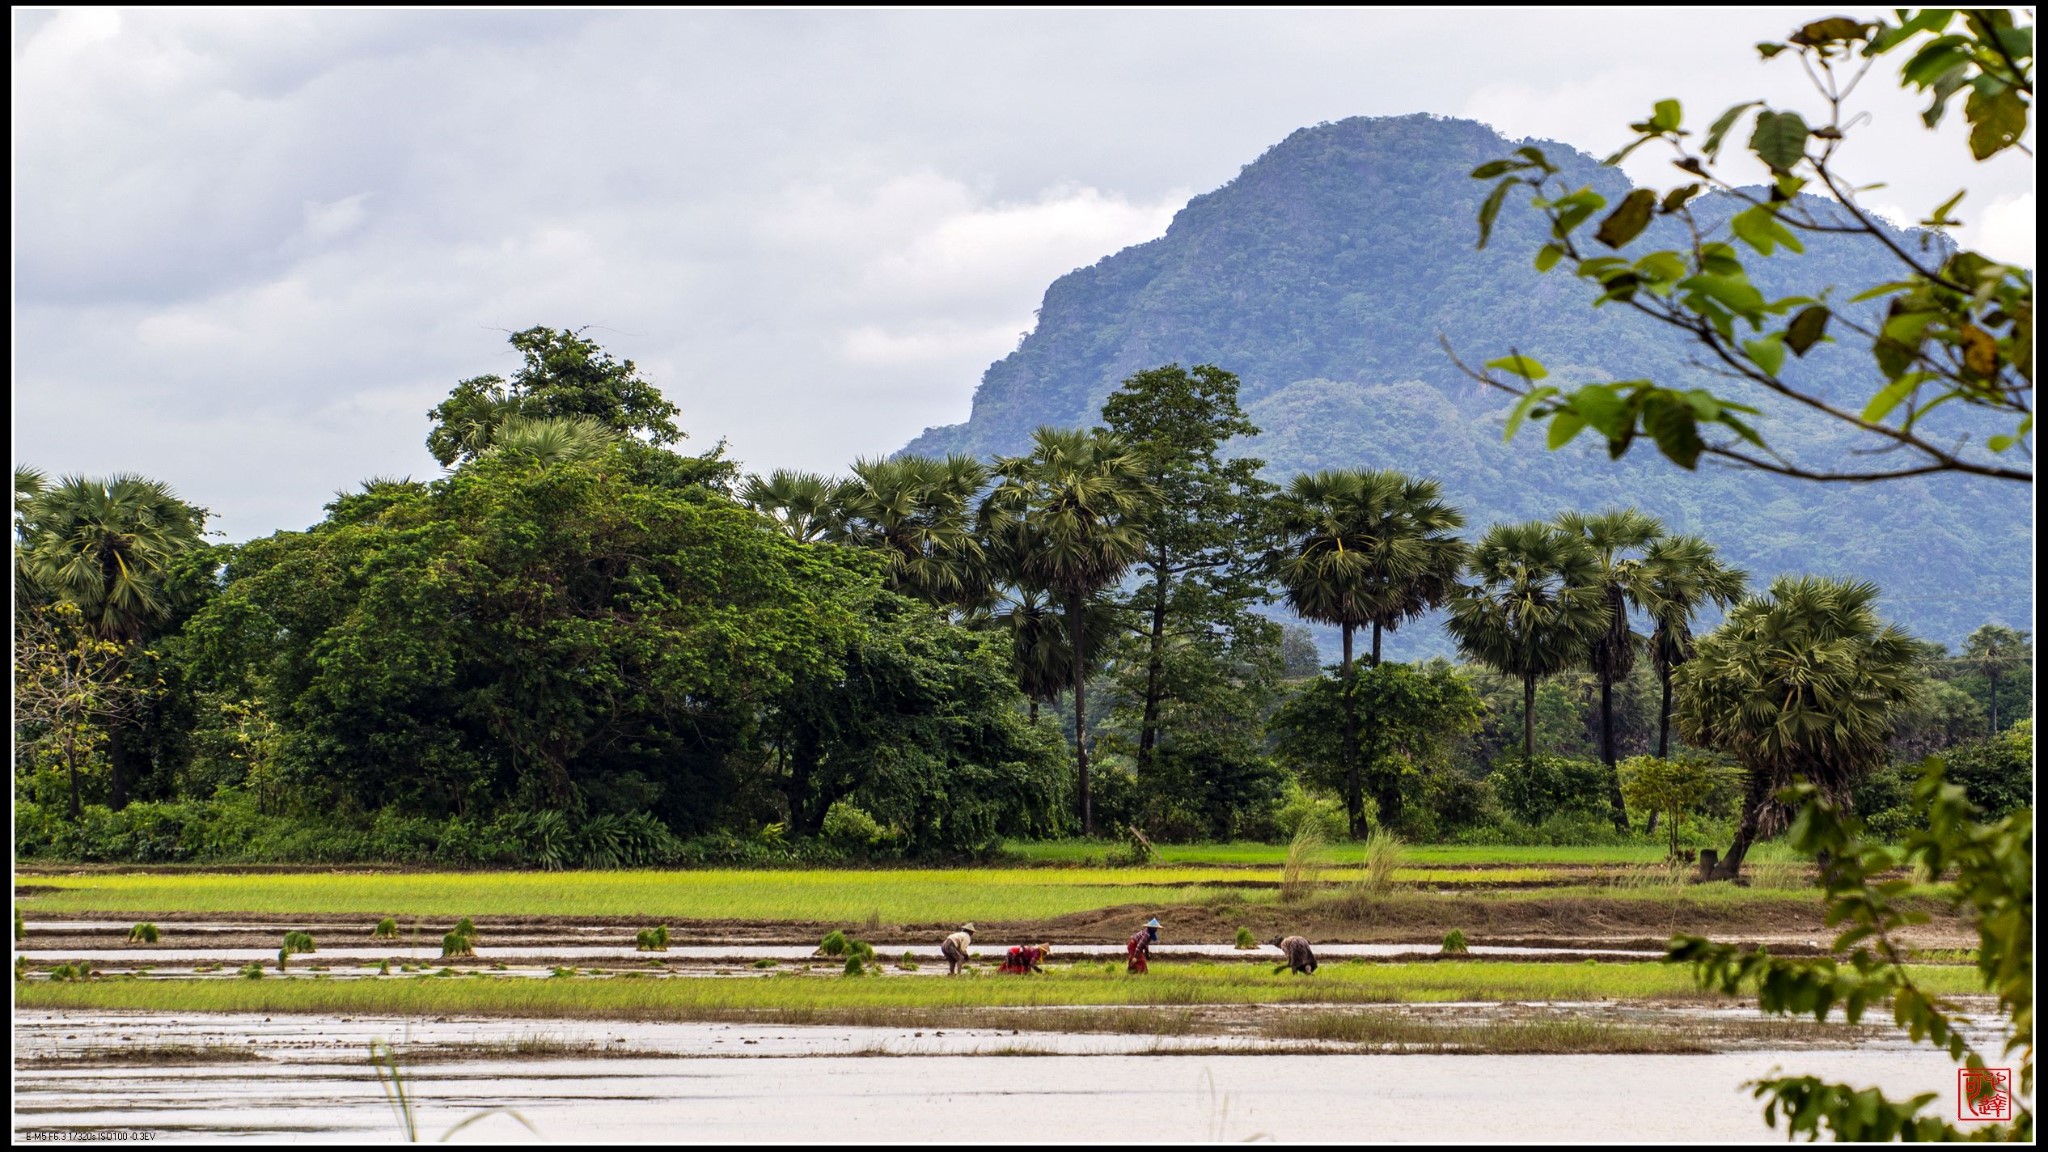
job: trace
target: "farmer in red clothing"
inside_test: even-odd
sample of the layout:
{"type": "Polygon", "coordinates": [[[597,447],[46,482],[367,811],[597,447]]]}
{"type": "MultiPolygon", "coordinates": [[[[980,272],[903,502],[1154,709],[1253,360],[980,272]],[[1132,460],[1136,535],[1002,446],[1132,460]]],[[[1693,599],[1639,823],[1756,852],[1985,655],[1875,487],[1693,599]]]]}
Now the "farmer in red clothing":
{"type": "Polygon", "coordinates": [[[1157,941],[1158,931],[1162,926],[1156,917],[1151,919],[1133,935],[1127,943],[1127,973],[1148,973],[1149,948],[1157,941]]]}
{"type": "Polygon", "coordinates": [[[1013,946],[1008,951],[1004,962],[999,971],[1004,974],[1026,974],[1043,971],[1042,964],[1050,952],[1050,944],[1013,946]]]}

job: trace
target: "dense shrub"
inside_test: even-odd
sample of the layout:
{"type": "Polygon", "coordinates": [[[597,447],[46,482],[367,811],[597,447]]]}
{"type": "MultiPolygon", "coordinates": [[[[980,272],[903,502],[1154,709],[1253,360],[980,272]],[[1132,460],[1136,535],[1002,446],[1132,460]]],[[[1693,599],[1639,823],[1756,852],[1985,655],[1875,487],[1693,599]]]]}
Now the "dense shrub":
{"type": "Polygon", "coordinates": [[[1506,812],[1526,825],[1540,825],[1557,815],[1578,813],[1611,814],[1612,772],[1599,761],[1537,755],[1532,761],[1514,755],[1497,763],[1488,779],[1506,812]]]}

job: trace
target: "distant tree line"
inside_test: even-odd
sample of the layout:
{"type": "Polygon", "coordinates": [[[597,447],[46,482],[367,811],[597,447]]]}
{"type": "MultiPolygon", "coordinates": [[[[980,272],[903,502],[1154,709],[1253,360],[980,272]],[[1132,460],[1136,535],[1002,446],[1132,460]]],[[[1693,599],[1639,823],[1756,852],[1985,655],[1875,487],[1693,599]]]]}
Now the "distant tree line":
{"type": "Polygon", "coordinates": [[[1232,442],[1257,434],[1227,370],[1169,365],[1126,378],[1091,429],[1042,428],[1019,456],[866,459],[836,477],[788,471],[746,476],[720,452],[680,454],[677,412],[639,372],[574,331],[534,328],[511,337],[524,362],[514,377],[464,380],[434,412],[427,444],[448,471],[430,482],[378,477],[337,495],[320,524],[231,546],[208,542],[205,513],[150,479],[16,476],[16,834],[21,853],[90,859],[369,858],[569,866],[806,856],[972,855],[1011,837],[1142,832],[1164,838],[1286,837],[1311,820],[1356,837],[1381,827],[1424,838],[1625,838],[1695,814],[1692,835],[1726,834],[1731,874],[1750,843],[1783,824],[1772,795],[1796,777],[1888,811],[1903,805],[1892,762],[1957,747],[1985,762],[1973,790],[2023,803],[2031,746],[2031,648],[2024,633],[1988,624],[1954,657],[1879,621],[1872,585],[1787,575],[1759,593],[1707,543],[1627,507],[1484,528],[1473,538],[1434,480],[1375,469],[1321,471],[1275,486],[1232,442]],[[1400,663],[1389,652],[1403,624],[1440,613],[1467,662],[1400,663]],[[1341,651],[1328,669],[1292,615],[1335,630],[1341,651]]]}

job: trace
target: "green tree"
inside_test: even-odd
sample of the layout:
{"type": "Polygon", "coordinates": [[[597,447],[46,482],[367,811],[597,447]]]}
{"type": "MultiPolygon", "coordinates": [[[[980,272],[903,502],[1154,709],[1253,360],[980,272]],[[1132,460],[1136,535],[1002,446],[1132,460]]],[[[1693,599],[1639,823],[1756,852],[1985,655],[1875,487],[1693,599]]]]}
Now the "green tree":
{"type": "Polygon", "coordinates": [[[883,558],[891,588],[935,607],[962,609],[984,602],[989,586],[987,564],[974,522],[975,500],[989,480],[988,468],[968,456],[938,458],[911,456],[857,461],[850,479],[840,485],[834,499],[830,539],[875,551],[883,558]]]}
{"type": "MultiPolygon", "coordinates": [[[[26,582],[42,594],[74,605],[92,637],[119,647],[128,663],[193,594],[192,583],[174,578],[183,557],[202,550],[205,512],[179,499],[168,486],[130,473],[102,479],[68,476],[36,495],[26,509],[18,567],[26,582]]],[[[107,727],[111,805],[118,810],[127,804],[129,783],[138,776],[133,733],[125,718],[107,727]]]]}
{"type": "Polygon", "coordinates": [[[748,476],[739,498],[749,506],[774,520],[781,530],[797,541],[810,542],[827,538],[836,529],[839,489],[838,483],[816,473],[776,469],[768,477],[748,476]]]}
{"type": "Polygon", "coordinates": [[[1211,364],[1190,369],[1173,364],[1128,376],[1102,406],[1103,423],[1141,457],[1144,478],[1156,494],[1141,522],[1146,548],[1134,568],[1139,581],[1128,603],[1146,622],[1140,684],[1134,690],[1142,702],[1135,764],[1141,782],[1149,775],[1161,734],[1162,706],[1167,690],[1167,649],[1171,639],[1212,651],[1228,645],[1232,635],[1264,623],[1250,611],[1267,593],[1255,567],[1265,547],[1265,509],[1275,487],[1258,477],[1265,461],[1250,457],[1222,458],[1222,449],[1229,440],[1259,433],[1238,405],[1238,377],[1211,364]]]}
{"type": "Polygon", "coordinates": [[[69,817],[76,822],[81,816],[79,769],[105,734],[133,717],[139,706],[140,694],[127,674],[128,651],[124,645],[98,637],[85,625],[76,606],[65,600],[16,607],[13,661],[13,697],[16,746],[52,745],[66,775],[69,817]]]}
{"type": "Polygon", "coordinates": [[[1670,858],[1677,859],[1682,821],[1687,814],[1700,812],[1739,789],[1739,770],[1699,757],[1667,758],[1634,756],[1616,766],[1620,789],[1630,807],[1668,817],[1670,858]]]}
{"type": "Polygon", "coordinates": [[[1034,434],[1034,449],[1029,455],[999,458],[995,469],[1000,481],[986,504],[996,533],[1010,536],[1025,582],[1046,590],[1061,601],[1068,632],[1076,732],[1077,785],[1083,835],[1095,834],[1089,776],[1086,707],[1086,614],[1089,601],[1117,583],[1144,554],[1143,520],[1156,496],[1145,478],[1143,458],[1118,436],[1102,430],[1090,432],[1043,427],[1034,434]]]}
{"type": "MultiPolygon", "coordinates": [[[[1637,188],[1611,209],[1590,186],[1573,190],[1542,151],[1532,146],[1473,170],[1474,178],[1498,181],[1479,213],[1482,248],[1507,194],[1526,187],[1551,228],[1535,259],[1539,271],[1565,264],[1596,293],[1595,306],[1615,302],[1682,334],[1719,373],[1746,385],[1739,400],[1644,379],[1563,387],[1538,383],[1549,374],[1535,359],[1512,353],[1467,374],[1521,398],[1507,424],[1510,439],[1526,418],[1548,422],[1552,450],[1591,426],[1619,459],[1640,436],[1687,470],[1706,454],[1746,467],[1807,479],[1857,482],[1950,471],[2031,483],[2032,286],[2030,273],[1952,244],[1913,245],[1861,205],[1857,195],[1872,184],[1845,171],[1841,151],[1863,114],[1849,111],[1849,97],[1878,56],[1911,47],[1900,81],[1933,95],[1924,122],[1936,128],[1950,99],[1965,90],[1970,149],[1978,161],[2023,144],[2031,101],[2032,25],[2009,10],[1898,10],[1896,24],[1834,17],[1805,24],[1781,43],[1759,44],[1763,58],[1796,55],[1822,99],[1818,119],[1753,100],[1727,109],[1700,136],[1686,128],[1679,100],[1660,100],[1610,165],[1645,144],[1662,143],[1691,182],[1666,191],[1637,188]],[[1772,299],[1759,281],[1783,282],[1785,270],[1768,266],[1803,253],[1806,238],[1831,234],[1866,238],[1889,255],[1893,272],[1880,282],[1772,299]],[[1825,339],[1866,347],[1874,369],[1868,401],[1859,407],[1803,381],[1789,368],[1825,339]],[[1752,425],[1758,399],[1836,424],[1832,460],[1796,459],[1752,425]],[[1721,151],[1751,123],[1746,147],[1773,175],[1766,188],[1742,187],[1720,173],[1721,151]],[[1988,436],[1977,423],[1934,412],[1953,401],[2003,427],[1988,436]],[[1633,241],[1681,238],[1684,248],[1626,251],[1633,241]],[[1885,299],[1881,316],[1856,304],[1885,299]],[[1672,218],[1680,229],[1652,228],[1657,217],[1672,218]]],[[[1961,192],[1919,223],[1946,236],[1961,192]]]]}
{"type": "MultiPolygon", "coordinates": [[[[1587,647],[1589,667],[1598,680],[1600,697],[1600,743],[1602,759],[1612,774],[1618,761],[1615,748],[1613,692],[1616,679],[1625,679],[1634,667],[1640,638],[1631,628],[1630,609],[1647,601],[1642,584],[1645,557],[1649,549],[1664,536],[1662,523],[1632,507],[1589,514],[1569,511],[1557,517],[1558,528],[1583,540],[1596,565],[1596,581],[1607,608],[1606,627],[1591,637],[1587,647]]],[[[1628,818],[1618,782],[1610,799],[1617,830],[1626,831],[1628,818]]]]}
{"type": "Polygon", "coordinates": [[[1976,629],[1967,637],[1961,662],[1966,668],[1984,675],[1989,683],[1988,702],[1989,734],[1995,736],[1999,730],[1997,699],[2000,677],[2031,666],[2033,655],[2027,633],[1996,624],[1986,624],[1976,629]]]}
{"type": "Polygon", "coordinates": [[[1699,641],[1694,659],[1675,673],[1678,727],[1688,743],[1732,755],[1748,774],[1747,795],[1731,848],[1717,867],[1719,877],[1737,877],[1765,807],[1778,791],[1800,780],[1812,781],[1831,801],[1846,804],[1854,780],[1884,761],[1896,711],[1912,697],[1919,680],[1917,642],[1876,616],[1877,587],[1867,582],[1781,576],[1764,595],[1738,602],[1722,625],[1699,641]]]}
{"type": "MultiPolygon", "coordinates": [[[[1377,736],[1365,775],[1382,829],[1400,827],[1405,818],[1404,795],[1429,767],[1447,767],[1459,740],[1478,729],[1483,706],[1468,676],[1444,661],[1432,661],[1421,666],[1387,661],[1356,672],[1350,697],[1373,717],[1377,736]]],[[[1349,770],[1343,758],[1342,736],[1346,697],[1343,679],[1320,675],[1290,696],[1269,721],[1276,759],[1307,783],[1322,789],[1347,785],[1349,770]]]]}
{"type": "MultiPolygon", "coordinates": [[[[1073,654],[1066,623],[1049,595],[1044,590],[1011,585],[1002,592],[985,625],[1007,639],[1012,675],[1029,703],[1029,720],[1036,725],[1041,704],[1053,702],[1073,680],[1073,654]]],[[[1123,626],[1116,608],[1097,600],[1084,605],[1083,648],[1084,675],[1097,671],[1109,643],[1123,626]]]]}
{"type": "Polygon", "coordinates": [[[444,467],[474,458],[487,448],[509,418],[585,418],[622,435],[634,435],[655,446],[673,443],[684,435],[674,422],[679,410],[653,385],[640,377],[633,361],[616,361],[595,342],[584,338],[581,330],[532,328],[511,334],[509,341],[522,357],[522,364],[509,381],[493,374],[460,381],[444,402],[427,414],[435,423],[426,441],[429,450],[444,467]]]}
{"type": "MultiPolygon", "coordinates": [[[[1354,683],[1354,630],[1369,625],[1373,628],[1372,663],[1379,664],[1383,633],[1448,601],[1466,556],[1466,545],[1451,534],[1464,523],[1462,514],[1442,500],[1439,485],[1386,470],[1328,471],[1296,477],[1277,504],[1281,540],[1270,561],[1290,607],[1306,618],[1339,626],[1342,638],[1340,677],[1344,684],[1354,683]]],[[[1345,707],[1342,750],[1346,771],[1345,797],[1354,835],[1364,835],[1363,789],[1359,763],[1360,709],[1355,702],[1345,707]]]]}
{"type": "Polygon", "coordinates": [[[1608,611],[1604,591],[1597,585],[1597,563],[1581,539],[1546,523],[1492,525],[1473,551],[1469,569],[1476,582],[1461,588],[1452,600],[1447,629],[1469,658],[1523,682],[1524,758],[1534,755],[1536,680],[1583,663],[1592,638],[1607,627],[1608,611]]]}
{"type": "Polygon", "coordinates": [[[1722,563],[1709,543],[1696,535],[1661,536],[1647,546],[1637,583],[1641,601],[1654,625],[1647,644],[1660,687],[1659,723],[1657,758],[1668,758],[1672,696],[1671,681],[1673,671],[1691,659],[1694,650],[1693,617],[1710,602],[1725,608],[1741,598],[1747,587],[1747,572],[1722,563]]]}

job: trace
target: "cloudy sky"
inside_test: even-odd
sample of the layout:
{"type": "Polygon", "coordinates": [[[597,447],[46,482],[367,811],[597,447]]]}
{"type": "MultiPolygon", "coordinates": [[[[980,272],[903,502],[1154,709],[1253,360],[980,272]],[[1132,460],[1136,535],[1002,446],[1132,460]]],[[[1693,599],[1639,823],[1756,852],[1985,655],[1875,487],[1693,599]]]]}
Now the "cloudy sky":
{"type": "MultiPolygon", "coordinates": [[[[1189,195],[1216,187],[1296,127],[1352,116],[1437,112],[1606,152],[1657,97],[1680,96],[1696,118],[1743,99],[1809,97],[1795,63],[1758,64],[1751,44],[1783,34],[1813,10],[1647,11],[486,12],[13,10],[14,458],[54,472],[144,471],[212,509],[231,540],[312,523],[332,492],[373,474],[433,475],[424,414],[457,379],[512,367],[506,332],[535,324],[584,327],[680,404],[695,447],[726,439],[748,467],[836,468],[856,456],[890,452],[928,425],[962,421],[981,370],[1015,346],[1051,278],[1160,233],[1189,195]]],[[[1968,165],[1967,240],[2003,258],[2034,262],[2032,164],[2018,157],[1970,167],[1959,133],[1928,134],[1890,80],[1866,86],[1874,120],[1851,154],[1884,211],[1915,218],[1953,193],[1957,170],[1968,165]]],[[[1670,183],[1646,149],[1638,177],[1670,183]]]]}

